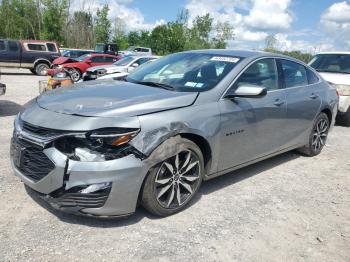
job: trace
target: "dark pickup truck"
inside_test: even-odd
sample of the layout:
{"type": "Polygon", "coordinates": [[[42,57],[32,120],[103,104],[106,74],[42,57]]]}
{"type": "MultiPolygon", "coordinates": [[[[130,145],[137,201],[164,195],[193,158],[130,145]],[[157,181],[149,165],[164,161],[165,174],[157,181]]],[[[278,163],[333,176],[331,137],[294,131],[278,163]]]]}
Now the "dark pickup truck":
{"type": "Polygon", "coordinates": [[[42,75],[46,75],[47,71],[50,67],[53,60],[60,56],[60,52],[56,43],[48,41],[26,40],[20,40],[20,41],[0,39],[0,67],[26,68],[30,70],[33,74],[42,75]]]}

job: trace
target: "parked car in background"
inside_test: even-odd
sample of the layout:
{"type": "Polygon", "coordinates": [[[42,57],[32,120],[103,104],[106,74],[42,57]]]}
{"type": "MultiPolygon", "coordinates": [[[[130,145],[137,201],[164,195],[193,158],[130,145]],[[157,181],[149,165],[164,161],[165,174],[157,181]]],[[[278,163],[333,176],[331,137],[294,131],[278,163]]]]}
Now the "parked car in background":
{"type": "Polygon", "coordinates": [[[16,175],[27,185],[29,191],[40,196],[54,207],[63,211],[95,216],[121,216],[133,213],[140,202],[151,213],[161,216],[171,215],[185,208],[197,193],[201,182],[287,151],[296,149],[308,156],[318,155],[326,143],[328,132],[333,125],[337,111],[338,97],[335,89],[322,79],[315,70],[298,60],[277,54],[248,51],[220,50],[200,50],[173,54],[144,65],[130,74],[122,81],[103,81],[85,82],[61,89],[45,93],[30,103],[24,111],[16,117],[11,148],[11,162],[16,175]]]}
{"type": "MultiPolygon", "coordinates": [[[[1,83],[0,84],[0,96],[5,94],[6,92],[6,85],[1,83]]],[[[1,69],[0,71],[0,81],[1,79],[1,69]]]]}
{"type": "Polygon", "coordinates": [[[53,60],[61,55],[56,43],[49,41],[27,40],[22,40],[18,41],[12,40],[0,39],[0,67],[28,68],[32,73],[43,76],[47,74],[47,71],[50,67],[53,60]]]}
{"type": "Polygon", "coordinates": [[[99,53],[103,53],[113,55],[118,55],[118,48],[117,44],[113,43],[108,43],[102,44],[104,43],[97,43],[95,47],[95,52],[99,53]]]}
{"type": "Polygon", "coordinates": [[[120,51],[119,54],[122,54],[126,56],[129,55],[140,55],[145,56],[150,55],[148,56],[152,55],[152,52],[151,48],[143,47],[138,47],[132,46],[127,49],[128,50],[120,51]]]}
{"type": "MultiPolygon", "coordinates": [[[[61,64],[59,66],[63,67],[68,70],[74,82],[78,81],[88,68],[96,66],[109,65],[110,65],[117,61],[122,57],[113,55],[106,54],[87,54],[73,60],[72,62],[61,64]]],[[[53,67],[55,67],[59,65],[54,64],[53,67]]]]}
{"type": "Polygon", "coordinates": [[[150,61],[153,61],[159,58],[159,56],[125,56],[125,57],[116,62],[111,65],[105,66],[97,66],[89,68],[83,75],[83,80],[85,81],[94,80],[99,78],[103,78],[103,79],[123,76],[127,75],[141,65],[150,61]]]}
{"type": "Polygon", "coordinates": [[[83,55],[87,54],[91,54],[96,53],[95,51],[91,50],[64,50],[65,51],[62,51],[61,56],[57,58],[52,62],[52,66],[53,68],[65,63],[69,63],[77,61],[74,59],[76,59],[83,55]]]}
{"type": "Polygon", "coordinates": [[[339,109],[337,117],[337,121],[338,123],[346,126],[350,126],[350,52],[328,52],[318,54],[310,61],[309,65],[317,70],[324,79],[335,86],[340,96],[339,105],[339,109]]]}

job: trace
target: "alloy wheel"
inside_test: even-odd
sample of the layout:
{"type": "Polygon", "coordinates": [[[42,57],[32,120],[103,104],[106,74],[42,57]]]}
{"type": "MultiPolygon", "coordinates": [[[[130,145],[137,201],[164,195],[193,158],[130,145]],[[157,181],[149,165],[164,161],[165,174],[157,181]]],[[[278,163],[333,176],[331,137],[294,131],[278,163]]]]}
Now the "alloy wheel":
{"type": "Polygon", "coordinates": [[[195,153],[189,150],[186,150],[179,153],[173,157],[168,159],[162,163],[155,177],[156,199],[161,206],[168,209],[174,209],[183,205],[190,200],[192,196],[196,191],[200,183],[200,165],[198,157],[195,153]]]}
{"type": "Polygon", "coordinates": [[[326,142],[328,131],[328,126],[329,128],[328,121],[324,119],[320,119],[315,126],[313,132],[312,143],[312,147],[315,151],[319,151],[322,149],[326,142]]]}

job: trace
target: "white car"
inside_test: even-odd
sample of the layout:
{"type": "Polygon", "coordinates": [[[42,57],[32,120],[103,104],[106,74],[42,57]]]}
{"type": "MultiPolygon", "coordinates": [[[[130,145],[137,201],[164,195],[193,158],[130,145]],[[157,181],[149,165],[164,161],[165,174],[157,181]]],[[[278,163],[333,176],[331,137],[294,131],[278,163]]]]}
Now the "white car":
{"type": "Polygon", "coordinates": [[[117,52],[119,53],[117,54],[128,55],[145,56],[151,56],[152,54],[152,50],[151,48],[143,47],[139,47],[131,46],[126,50],[117,52]]]}
{"type": "Polygon", "coordinates": [[[89,68],[83,76],[83,81],[87,81],[91,80],[111,78],[117,77],[121,77],[127,75],[134,70],[139,66],[150,61],[156,60],[160,56],[127,56],[116,62],[111,65],[97,66],[89,68]]]}
{"type": "Polygon", "coordinates": [[[346,126],[350,126],[350,52],[329,52],[317,54],[310,62],[309,65],[317,70],[324,79],[336,87],[340,97],[339,102],[339,106],[337,118],[338,122],[346,126]]]}

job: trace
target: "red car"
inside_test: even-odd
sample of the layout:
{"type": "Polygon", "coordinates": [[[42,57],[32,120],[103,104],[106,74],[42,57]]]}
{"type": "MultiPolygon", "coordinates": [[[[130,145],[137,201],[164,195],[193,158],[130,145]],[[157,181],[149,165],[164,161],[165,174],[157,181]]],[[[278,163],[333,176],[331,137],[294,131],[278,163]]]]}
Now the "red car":
{"type": "MultiPolygon", "coordinates": [[[[105,65],[109,65],[119,60],[121,58],[118,56],[111,55],[105,54],[88,54],[81,56],[73,61],[68,62],[60,65],[65,68],[70,74],[72,78],[75,82],[79,80],[81,77],[83,73],[85,73],[88,68],[96,66],[105,65]]],[[[53,67],[55,67],[55,63],[54,62],[53,67]]]]}

